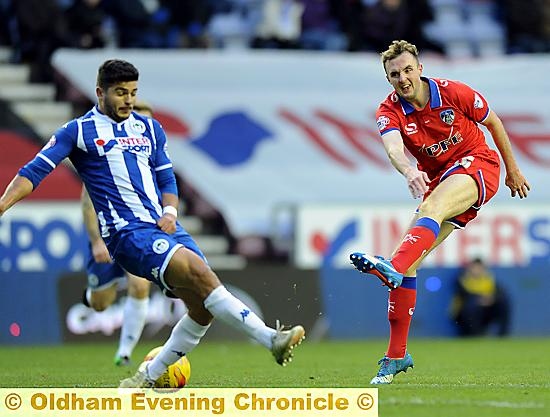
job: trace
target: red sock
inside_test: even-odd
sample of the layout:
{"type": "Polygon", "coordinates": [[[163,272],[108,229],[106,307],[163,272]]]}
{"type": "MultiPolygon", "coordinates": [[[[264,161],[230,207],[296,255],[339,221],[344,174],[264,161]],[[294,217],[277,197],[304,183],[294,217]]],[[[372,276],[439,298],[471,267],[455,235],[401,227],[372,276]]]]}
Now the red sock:
{"type": "Polygon", "coordinates": [[[425,217],[418,220],[415,225],[407,233],[396,253],[390,261],[397,271],[403,274],[420,258],[425,251],[429,250],[435,241],[440,229],[439,225],[435,220],[425,217]]]}
{"type": "MultiPolygon", "coordinates": [[[[386,356],[390,358],[397,359],[403,358],[406,352],[408,335],[413,313],[416,303],[416,288],[408,288],[400,287],[389,292],[388,318],[390,325],[390,338],[386,356]]],[[[412,278],[414,281],[414,287],[416,287],[416,279],[412,278]]]]}

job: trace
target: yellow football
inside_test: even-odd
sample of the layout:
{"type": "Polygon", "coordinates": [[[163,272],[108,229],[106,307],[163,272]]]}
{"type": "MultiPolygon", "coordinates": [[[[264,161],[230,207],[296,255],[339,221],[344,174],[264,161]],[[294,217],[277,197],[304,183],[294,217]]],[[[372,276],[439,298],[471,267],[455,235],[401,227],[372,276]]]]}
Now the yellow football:
{"type": "MultiPolygon", "coordinates": [[[[155,388],[183,388],[189,381],[191,374],[191,367],[187,356],[183,356],[174,363],[168,367],[167,371],[156,380],[155,384],[155,388]]],[[[159,353],[162,348],[162,345],[151,350],[144,358],[144,362],[150,361],[159,353]]]]}

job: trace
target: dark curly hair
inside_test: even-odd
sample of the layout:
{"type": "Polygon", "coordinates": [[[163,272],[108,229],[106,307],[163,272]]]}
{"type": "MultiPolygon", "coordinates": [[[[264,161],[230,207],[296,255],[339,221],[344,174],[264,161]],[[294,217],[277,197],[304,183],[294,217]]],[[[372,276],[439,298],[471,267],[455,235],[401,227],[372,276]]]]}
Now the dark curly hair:
{"type": "Polygon", "coordinates": [[[97,86],[106,91],[110,87],[118,83],[122,82],[137,81],[139,77],[139,72],[134,65],[126,61],[118,59],[113,59],[105,61],[99,68],[97,79],[97,86]]]}

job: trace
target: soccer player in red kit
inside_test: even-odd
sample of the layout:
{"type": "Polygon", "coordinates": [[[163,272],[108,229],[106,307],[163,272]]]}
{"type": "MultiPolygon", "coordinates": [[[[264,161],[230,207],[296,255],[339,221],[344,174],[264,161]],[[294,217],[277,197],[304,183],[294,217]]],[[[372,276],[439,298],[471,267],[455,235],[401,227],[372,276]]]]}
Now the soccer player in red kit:
{"type": "Polygon", "coordinates": [[[417,46],[403,40],[395,41],[381,55],[386,77],[395,90],[380,105],[376,114],[378,126],[386,152],[392,164],[406,179],[409,190],[414,198],[423,198],[401,243],[389,259],[358,252],[349,255],[352,263],[359,271],[375,275],[389,287],[388,317],[390,324],[390,339],[386,354],[379,362],[381,368],[370,384],[390,384],[395,375],[413,366],[412,356],[407,352],[407,341],[409,329],[416,302],[416,269],[425,257],[457,228],[462,228],[477,215],[478,210],[496,194],[499,184],[500,162],[498,153],[489,148],[478,123],[487,127],[500,153],[506,170],[505,184],[511,191],[511,197],[526,198],[531,187],[516,163],[508,136],[501,121],[482,95],[463,83],[444,79],[422,77],[423,65],[419,62],[417,46]],[[417,161],[416,167],[405,153],[405,147],[417,161]]]}

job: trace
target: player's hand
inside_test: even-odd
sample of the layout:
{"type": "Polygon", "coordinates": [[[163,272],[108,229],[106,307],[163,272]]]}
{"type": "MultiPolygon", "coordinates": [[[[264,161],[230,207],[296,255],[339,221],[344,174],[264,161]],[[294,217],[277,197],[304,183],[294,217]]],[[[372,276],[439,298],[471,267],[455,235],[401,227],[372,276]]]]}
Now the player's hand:
{"type": "Polygon", "coordinates": [[[173,215],[169,213],[164,213],[157,221],[157,225],[160,229],[166,233],[171,234],[175,233],[176,229],[176,216],[173,215]]]}
{"type": "Polygon", "coordinates": [[[422,197],[429,189],[428,184],[431,182],[426,172],[420,171],[416,167],[411,167],[405,172],[405,176],[407,180],[408,187],[411,194],[415,199],[422,197]]]}
{"type": "Polygon", "coordinates": [[[506,186],[510,189],[511,193],[511,197],[515,197],[517,195],[522,199],[527,197],[527,195],[531,188],[528,182],[521,172],[517,169],[509,172],[508,171],[506,176],[505,181],[506,186]]]}
{"type": "Polygon", "coordinates": [[[113,263],[112,259],[106,245],[102,239],[100,239],[92,243],[92,254],[96,263],[113,263]]]}

